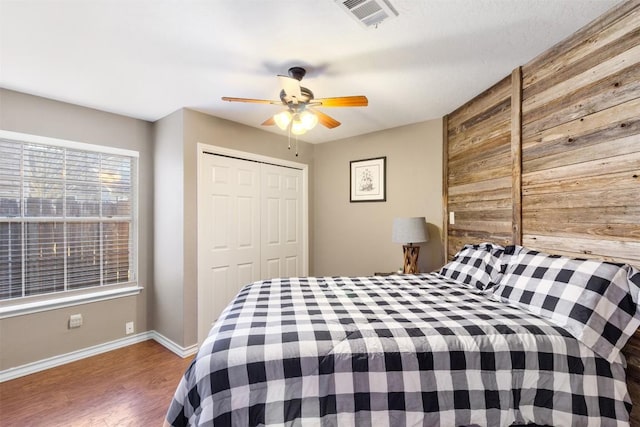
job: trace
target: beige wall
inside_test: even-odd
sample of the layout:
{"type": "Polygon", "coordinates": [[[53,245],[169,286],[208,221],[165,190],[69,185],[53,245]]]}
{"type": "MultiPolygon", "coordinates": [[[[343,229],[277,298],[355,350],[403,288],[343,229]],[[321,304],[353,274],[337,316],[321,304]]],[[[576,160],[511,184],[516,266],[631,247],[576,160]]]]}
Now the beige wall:
{"type": "Polygon", "coordinates": [[[442,121],[438,119],[315,146],[315,184],[314,189],[315,221],[314,242],[315,264],[314,275],[341,275],[354,276],[371,275],[375,272],[395,271],[403,265],[402,246],[391,242],[392,218],[406,216],[424,216],[429,224],[430,241],[422,246],[419,259],[420,272],[431,271],[442,266],[443,250],[441,241],[442,207],[442,121]],[[350,161],[385,156],[387,160],[387,202],[350,203],[349,189],[350,161]]]}
{"type": "Polygon", "coordinates": [[[121,298],[69,307],[26,315],[7,318],[0,321],[0,342],[1,354],[0,371],[6,369],[79,350],[123,338],[125,329],[125,322],[136,320],[136,332],[146,331],[143,309],[145,304],[139,300],[145,300],[144,291],[142,295],[121,298]],[[75,330],[67,327],[70,314],[83,314],[83,325],[75,330]]]}
{"type": "Polygon", "coordinates": [[[139,252],[138,256],[139,282],[145,289],[140,295],[105,301],[0,320],[0,370],[85,348],[125,337],[125,321],[136,321],[136,331],[148,330],[147,299],[153,286],[152,279],[153,256],[152,251],[153,201],[152,125],[147,122],[7,90],[0,88],[0,128],[5,130],[128,149],[139,151],[139,252]],[[84,323],[80,329],[67,329],[68,316],[75,313],[83,313],[84,323]]]}
{"type": "Polygon", "coordinates": [[[183,285],[184,269],[183,256],[184,250],[183,239],[184,207],[182,203],[184,196],[184,167],[182,143],[183,139],[183,110],[180,110],[154,123],[154,183],[156,190],[154,197],[154,287],[151,297],[150,311],[151,327],[167,338],[179,345],[184,345],[184,333],[183,329],[184,305],[183,285]]]}
{"type": "MultiPolygon", "coordinates": [[[[299,147],[299,156],[295,158],[295,152],[287,149],[287,141],[285,136],[263,131],[188,109],[184,109],[156,122],[156,154],[156,187],[164,189],[156,194],[156,284],[154,300],[159,304],[152,306],[155,329],[179,345],[186,347],[197,343],[197,144],[201,143],[303,163],[310,165],[309,176],[313,177],[313,146],[301,141],[299,147]]],[[[310,211],[313,211],[313,195],[309,194],[310,211]]],[[[310,193],[313,187],[310,178],[310,193]]]]}

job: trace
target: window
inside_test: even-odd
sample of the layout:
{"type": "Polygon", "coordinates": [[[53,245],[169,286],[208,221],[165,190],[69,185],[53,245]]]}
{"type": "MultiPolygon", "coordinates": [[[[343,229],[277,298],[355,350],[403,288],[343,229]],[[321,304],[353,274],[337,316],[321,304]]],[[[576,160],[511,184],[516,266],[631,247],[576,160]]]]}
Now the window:
{"type": "Polygon", "coordinates": [[[102,290],[111,285],[132,285],[136,279],[136,214],[137,152],[0,131],[0,300],[25,301],[26,297],[46,294],[52,298],[71,295],[75,291],[86,289],[102,290]]]}

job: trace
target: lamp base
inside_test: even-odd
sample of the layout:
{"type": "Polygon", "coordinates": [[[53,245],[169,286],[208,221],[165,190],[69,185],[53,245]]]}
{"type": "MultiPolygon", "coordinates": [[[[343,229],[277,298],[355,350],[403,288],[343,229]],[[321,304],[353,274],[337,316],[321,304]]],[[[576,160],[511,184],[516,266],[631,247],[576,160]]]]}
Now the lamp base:
{"type": "Polygon", "coordinates": [[[419,252],[420,247],[411,245],[403,245],[404,259],[403,274],[413,274],[418,273],[417,263],[419,252]]]}

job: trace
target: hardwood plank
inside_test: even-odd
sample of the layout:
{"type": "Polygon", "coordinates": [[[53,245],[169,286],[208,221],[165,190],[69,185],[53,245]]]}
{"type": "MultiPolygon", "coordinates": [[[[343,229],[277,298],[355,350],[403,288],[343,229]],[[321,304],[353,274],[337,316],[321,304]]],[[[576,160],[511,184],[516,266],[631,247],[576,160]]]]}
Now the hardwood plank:
{"type": "Polygon", "coordinates": [[[563,218],[563,222],[558,222],[557,230],[563,230],[563,224],[580,223],[586,223],[602,225],[631,224],[638,224],[637,218],[640,217],[640,206],[606,206],[604,207],[593,207],[586,210],[570,208],[547,208],[543,209],[533,208],[529,208],[523,211],[523,222],[534,221],[548,221],[551,225],[556,224],[555,218],[563,218]]]}
{"type": "Polygon", "coordinates": [[[595,258],[611,261],[622,262],[619,260],[625,260],[636,266],[640,265],[640,242],[636,241],[607,240],[600,238],[577,238],[567,239],[563,237],[539,234],[531,234],[524,230],[523,239],[524,246],[550,253],[555,253],[562,251],[573,256],[595,258]]]}
{"type": "Polygon", "coordinates": [[[533,219],[531,218],[523,219],[523,225],[529,234],[551,234],[569,239],[576,237],[583,237],[587,235],[597,238],[601,237],[607,240],[636,241],[640,241],[640,225],[635,223],[629,224],[608,224],[596,223],[578,222],[569,222],[565,217],[547,214],[542,217],[538,215],[533,219]]]}
{"type": "Polygon", "coordinates": [[[472,192],[462,193],[454,195],[449,195],[449,204],[465,203],[474,202],[478,202],[494,200],[501,200],[506,198],[510,198],[511,192],[510,186],[501,188],[491,189],[479,192],[472,192]]]}
{"type": "Polygon", "coordinates": [[[632,265],[637,264],[637,260],[633,260],[621,258],[606,256],[587,254],[568,251],[563,251],[553,247],[533,247],[533,243],[529,243],[526,247],[532,249],[540,251],[545,253],[558,255],[581,259],[591,259],[615,263],[620,264],[627,264],[632,265]]]}
{"type": "Polygon", "coordinates": [[[475,210],[460,210],[456,211],[456,223],[463,223],[473,221],[491,221],[510,222],[511,216],[511,208],[505,209],[497,209],[475,210]]]}
{"type": "Polygon", "coordinates": [[[602,190],[591,190],[576,192],[568,192],[557,194],[539,194],[523,196],[523,210],[533,208],[539,209],[550,208],[586,208],[612,206],[634,206],[639,204],[638,197],[640,193],[637,188],[617,189],[611,189],[602,190]]]}
{"type": "Polygon", "coordinates": [[[509,196],[509,198],[496,199],[492,200],[472,200],[464,202],[455,203],[451,202],[449,204],[449,210],[454,212],[461,211],[487,210],[502,209],[512,209],[512,200],[509,196]]]}
{"type": "Polygon", "coordinates": [[[450,196],[454,195],[458,195],[466,193],[473,193],[486,191],[490,191],[507,188],[510,190],[511,186],[511,177],[498,178],[484,181],[470,184],[465,184],[454,186],[450,186],[449,191],[450,196]]]}
{"type": "Polygon", "coordinates": [[[542,182],[528,185],[523,188],[523,196],[542,194],[561,194],[569,192],[600,191],[611,189],[629,189],[636,188],[640,192],[640,164],[638,164],[636,170],[588,177],[577,177],[563,180],[542,182]]]}
{"type": "Polygon", "coordinates": [[[475,230],[452,230],[451,234],[452,238],[457,238],[461,241],[469,238],[469,243],[496,242],[502,242],[499,244],[510,244],[511,240],[510,234],[508,230],[504,232],[474,231],[475,230]],[[477,239],[472,242],[470,242],[474,239],[477,239]]]}
{"type": "Polygon", "coordinates": [[[192,358],[182,359],[154,341],[149,340],[144,342],[2,383],[0,389],[2,425],[11,426],[35,426],[44,424],[49,427],[74,425],[81,426],[134,426],[161,425],[178,383],[192,358]]]}
{"type": "Polygon", "coordinates": [[[582,177],[588,177],[604,175],[627,171],[636,171],[640,160],[640,153],[633,153],[620,156],[616,156],[605,159],[600,159],[587,162],[531,172],[523,171],[522,183],[523,187],[533,184],[549,181],[554,181],[582,177]]]}
{"type": "Polygon", "coordinates": [[[456,217],[456,224],[448,226],[450,230],[463,230],[471,232],[475,231],[482,232],[487,232],[493,234],[505,234],[511,237],[511,223],[510,219],[503,221],[498,221],[494,220],[488,221],[473,221],[469,220],[465,221],[459,221],[456,217]]]}

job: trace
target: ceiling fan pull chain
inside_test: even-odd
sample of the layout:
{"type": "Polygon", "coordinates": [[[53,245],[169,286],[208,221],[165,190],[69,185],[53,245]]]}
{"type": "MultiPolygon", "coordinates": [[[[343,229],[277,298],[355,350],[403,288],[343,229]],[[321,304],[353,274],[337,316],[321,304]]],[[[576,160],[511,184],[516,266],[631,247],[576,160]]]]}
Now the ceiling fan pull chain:
{"type": "Polygon", "coordinates": [[[291,132],[292,120],[288,125],[287,129],[288,131],[288,148],[290,151],[291,147],[291,132]]]}
{"type": "Polygon", "coordinates": [[[295,156],[298,157],[298,137],[296,134],[295,139],[295,145],[296,151],[295,156]]]}

